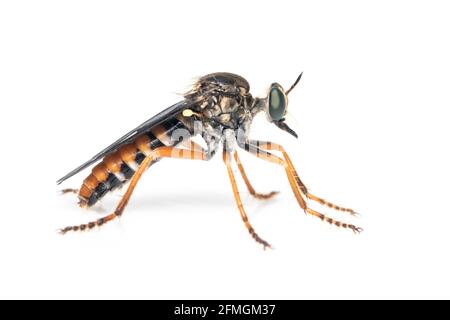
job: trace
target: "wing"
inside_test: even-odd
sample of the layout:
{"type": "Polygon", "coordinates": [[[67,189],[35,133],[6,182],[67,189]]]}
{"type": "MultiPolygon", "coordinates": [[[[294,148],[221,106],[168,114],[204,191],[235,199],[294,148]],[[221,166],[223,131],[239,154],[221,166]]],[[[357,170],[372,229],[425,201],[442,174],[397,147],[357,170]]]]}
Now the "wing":
{"type": "Polygon", "coordinates": [[[75,175],[99,160],[111,152],[117,149],[121,146],[133,140],[135,137],[151,128],[152,127],[157,125],[167,119],[177,114],[184,109],[188,108],[197,103],[199,101],[184,100],[179,102],[164,110],[148,120],[126,134],[109,146],[100,152],[91,159],[85,163],[81,165],[57,181],[57,184],[60,184],[64,181],[75,175]]]}

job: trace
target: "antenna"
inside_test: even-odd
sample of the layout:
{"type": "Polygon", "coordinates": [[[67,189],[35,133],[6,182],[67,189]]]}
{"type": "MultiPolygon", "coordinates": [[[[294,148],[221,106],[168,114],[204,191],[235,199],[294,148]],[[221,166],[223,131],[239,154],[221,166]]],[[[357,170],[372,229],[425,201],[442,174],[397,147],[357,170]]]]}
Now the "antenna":
{"type": "Polygon", "coordinates": [[[291,92],[289,91],[292,91],[299,82],[303,74],[303,71],[298,77],[294,83],[289,89],[289,90],[286,91],[286,95],[287,95],[291,92]]]}

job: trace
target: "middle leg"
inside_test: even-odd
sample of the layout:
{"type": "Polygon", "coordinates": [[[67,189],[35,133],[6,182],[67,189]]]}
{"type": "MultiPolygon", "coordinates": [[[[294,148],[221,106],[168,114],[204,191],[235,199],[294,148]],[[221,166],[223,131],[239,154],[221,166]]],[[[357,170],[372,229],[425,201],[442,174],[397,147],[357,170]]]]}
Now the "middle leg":
{"type": "Polygon", "coordinates": [[[230,180],[232,187],[233,193],[242,219],[247,229],[250,234],[254,239],[254,240],[263,245],[264,249],[266,249],[266,247],[271,248],[270,244],[258,236],[254,229],[250,223],[247,215],[245,211],[240,197],[239,192],[236,181],[231,164],[231,156],[225,149],[223,152],[223,160],[227,168],[227,170],[230,180]]]}
{"type": "Polygon", "coordinates": [[[250,194],[256,198],[259,199],[269,199],[279,193],[278,191],[273,191],[269,193],[264,194],[262,193],[257,193],[250,182],[247,176],[243,166],[238,155],[237,151],[235,151],[234,154],[234,158],[237,164],[238,168],[245,183],[250,194]]]}

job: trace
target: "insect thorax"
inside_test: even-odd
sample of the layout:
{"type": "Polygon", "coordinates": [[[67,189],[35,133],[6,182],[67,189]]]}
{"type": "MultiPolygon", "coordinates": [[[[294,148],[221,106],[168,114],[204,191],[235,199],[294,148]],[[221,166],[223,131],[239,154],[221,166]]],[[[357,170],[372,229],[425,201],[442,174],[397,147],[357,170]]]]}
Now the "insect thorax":
{"type": "Polygon", "coordinates": [[[247,138],[249,129],[254,116],[261,110],[261,99],[253,98],[249,91],[250,89],[248,82],[243,78],[237,75],[228,73],[215,73],[203,77],[198,80],[193,87],[194,88],[185,95],[186,99],[196,102],[189,112],[190,116],[184,119],[187,126],[193,129],[192,132],[201,134],[208,146],[208,150],[212,156],[219,144],[229,137],[234,135],[237,140],[242,140],[247,138]]]}
{"type": "Polygon", "coordinates": [[[240,76],[228,73],[216,73],[205,76],[199,79],[191,91],[185,95],[186,99],[192,99],[200,102],[193,108],[196,113],[200,115],[197,119],[203,121],[204,125],[208,125],[219,130],[228,129],[238,130],[248,127],[257,111],[255,108],[255,100],[249,92],[250,89],[247,81],[240,76]]]}

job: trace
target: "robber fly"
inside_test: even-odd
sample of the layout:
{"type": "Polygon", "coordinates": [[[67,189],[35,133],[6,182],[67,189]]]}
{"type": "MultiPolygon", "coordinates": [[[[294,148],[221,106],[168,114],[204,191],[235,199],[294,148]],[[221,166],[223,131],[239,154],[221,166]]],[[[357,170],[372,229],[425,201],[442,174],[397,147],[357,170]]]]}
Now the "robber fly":
{"type": "Polygon", "coordinates": [[[284,167],[289,183],[300,206],[306,213],[339,227],[351,229],[358,234],[362,229],[354,225],[338,221],[308,207],[305,198],[355,216],[355,211],[335,205],[310,193],[300,178],[284,148],[280,145],[272,142],[252,140],[248,137],[250,126],[257,113],[264,112],[268,121],[297,138],[297,134],[285,123],[288,103],[288,96],[301,79],[302,73],[286,92],[279,83],[272,83],[265,98],[252,97],[249,84],[244,78],[235,74],[221,72],[206,75],[198,80],[190,91],[184,95],[184,99],[156,115],[134,129],[103,150],[88,161],[58,180],[59,184],[91,165],[100,161],[92,170],[91,174],[84,180],[80,190],[66,189],[62,193],[72,192],[78,194],[80,207],[91,207],[109,192],[128,184],[127,190],[113,213],[86,224],[65,227],[59,231],[63,234],[72,231],[82,231],[99,227],[121,216],[138,182],[145,170],[163,158],[195,159],[207,161],[222,149],[223,160],[228,173],[236,203],[245,226],[253,238],[265,248],[271,246],[257,234],[250,223],[242,204],[232,166],[235,162],[250,194],[259,199],[269,199],[277,193],[273,192],[265,194],[257,193],[249,181],[238,155],[237,147],[259,158],[284,167]],[[191,139],[200,134],[207,146],[205,149],[191,139]]]}

